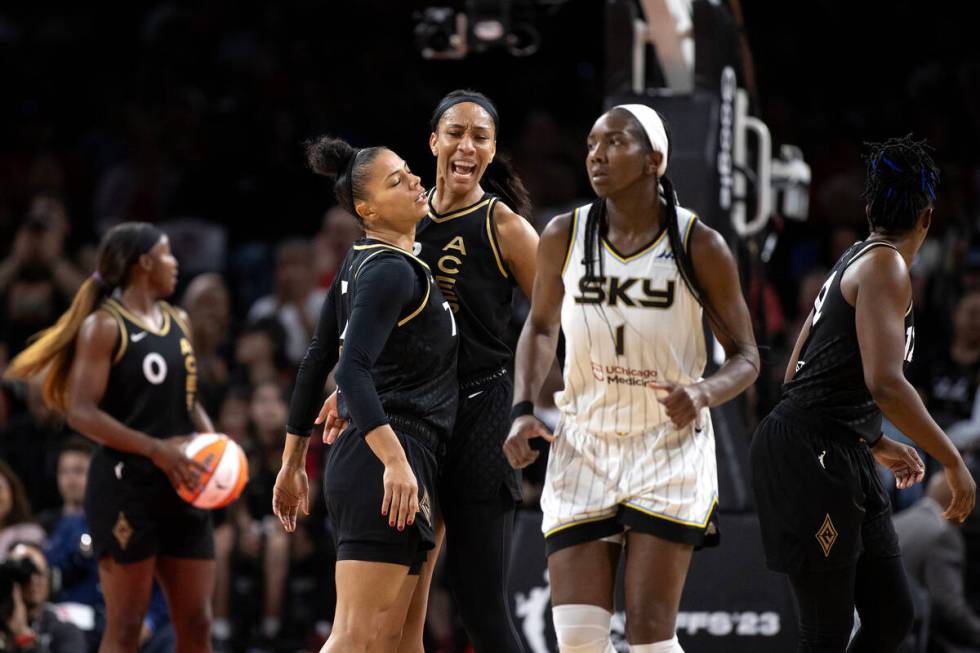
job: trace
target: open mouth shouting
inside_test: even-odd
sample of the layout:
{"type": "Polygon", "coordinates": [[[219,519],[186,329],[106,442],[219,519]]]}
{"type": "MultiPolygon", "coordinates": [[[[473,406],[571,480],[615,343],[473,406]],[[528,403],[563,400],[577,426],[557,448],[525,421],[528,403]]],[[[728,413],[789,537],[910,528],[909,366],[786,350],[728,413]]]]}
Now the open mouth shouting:
{"type": "Polygon", "coordinates": [[[458,161],[450,162],[450,170],[453,180],[462,183],[468,183],[474,180],[478,167],[476,163],[472,162],[458,161]]]}

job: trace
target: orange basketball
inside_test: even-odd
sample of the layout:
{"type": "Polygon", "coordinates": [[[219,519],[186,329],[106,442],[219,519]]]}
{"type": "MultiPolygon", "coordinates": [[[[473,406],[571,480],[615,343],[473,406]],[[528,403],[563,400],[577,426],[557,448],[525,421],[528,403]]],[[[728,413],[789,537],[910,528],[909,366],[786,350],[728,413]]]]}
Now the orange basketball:
{"type": "Polygon", "coordinates": [[[186,454],[206,467],[208,471],[200,475],[198,485],[192,489],[182,484],[176,489],[181,498],[199,508],[206,509],[215,509],[225,507],[239,497],[248,479],[248,464],[244,452],[235,441],[223,434],[213,433],[203,433],[195,436],[186,446],[186,454]]]}

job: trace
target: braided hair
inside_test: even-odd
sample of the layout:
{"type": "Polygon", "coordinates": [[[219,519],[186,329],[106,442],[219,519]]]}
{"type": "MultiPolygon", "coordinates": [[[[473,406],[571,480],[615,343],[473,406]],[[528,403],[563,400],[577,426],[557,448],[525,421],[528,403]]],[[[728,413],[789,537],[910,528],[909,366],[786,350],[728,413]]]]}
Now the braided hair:
{"type": "MultiPolygon", "coordinates": [[[[755,342],[747,343],[738,339],[731,331],[706,299],[694,271],[693,260],[680,233],[677,214],[678,199],[671,180],[665,172],[657,181],[663,200],[665,211],[664,217],[668,241],[681,278],[695,300],[702,308],[710,321],[729,338],[740,347],[750,345],[756,349],[755,342]]],[[[605,237],[608,230],[606,199],[599,198],[591,204],[586,221],[584,235],[584,244],[585,254],[583,262],[585,269],[584,280],[593,283],[601,283],[604,276],[603,261],[599,240],[605,237]]],[[[652,151],[653,147],[638,120],[628,111],[613,108],[625,112],[643,135],[648,148],[652,151]]],[[[660,116],[667,138],[667,152],[663,155],[669,159],[671,144],[671,137],[668,123],[660,116]]],[[[758,364],[752,364],[758,371],[758,364]]]]}
{"type": "MultiPolygon", "coordinates": [[[[694,274],[692,259],[684,244],[678,225],[677,198],[672,182],[665,173],[658,181],[666,209],[664,217],[669,245],[683,281],[699,304],[703,307],[702,292],[694,274]]],[[[585,257],[583,261],[585,268],[585,278],[591,282],[598,282],[604,275],[603,258],[599,241],[607,235],[608,225],[606,199],[598,198],[591,204],[585,224],[585,257]]],[[[612,109],[622,111],[636,124],[651,151],[653,149],[645,132],[630,112],[619,109],[612,109]]],[[[661,115],[667,137],[668,151],[662,155],[669,160],[671,141],[669,127],[661,115]]]]}
{"type": "Polygon", "coordinates": [[[867,165],[866,183],[863,195],[868,207],[868,217],[871,229],[887,233],[901,233],[911,230],[916,224],[919,215],[935,198],[941,173],[930,155],[931,147],[923,140],[917,141],[909,134],[900,138],[892,138],[880,143],[866,143],[870,151],[865,158],[867,165]]]}

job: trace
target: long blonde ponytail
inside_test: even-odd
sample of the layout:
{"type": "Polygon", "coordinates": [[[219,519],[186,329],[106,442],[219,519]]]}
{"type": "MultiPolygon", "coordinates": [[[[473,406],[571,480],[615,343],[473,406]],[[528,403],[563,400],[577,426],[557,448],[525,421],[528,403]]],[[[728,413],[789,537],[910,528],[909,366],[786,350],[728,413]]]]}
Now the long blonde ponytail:
{"type": "Polygon", "coordinates": [[[127,222],[118,225],[109,230],[100,242],[97,272],[84,282],[77,292],[70,306],[54,325],[33,336],[29,345],[11,361],[5,373],[6,377],[20,378],[25,380],[44,375],[43,398],[47,406],[64,416],[67,411],[67,394],[68,378],[75,353],[77,337],[85,320],[115,288],[125,288],[128,284],[131,270],[141,255],[146,254],[165,234],[149,223],[127,222]]]}

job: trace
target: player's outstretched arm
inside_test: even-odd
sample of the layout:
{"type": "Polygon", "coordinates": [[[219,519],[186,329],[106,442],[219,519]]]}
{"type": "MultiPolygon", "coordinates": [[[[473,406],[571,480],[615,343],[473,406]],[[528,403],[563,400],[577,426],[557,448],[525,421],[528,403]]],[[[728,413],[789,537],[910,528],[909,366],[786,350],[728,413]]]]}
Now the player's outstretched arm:
{"type": "Polygon", "coordinates": [[[532,296],[536,270],[536,253],[539,243],[539,236],[529,222],[501,202],[494,204],[494,220],[502,255],[517,284],[528,298],[532,296]]]}
{"type": "Polygon", "coordinates": [[[339,330],[337,324],[337,287],[340,282],[338,277],[333,283],[321,308],[321,312],[312,338],[298,369],[290,404],[286,432],[302,436],[311,435],[313,428],[313,413],[315,405],[322,393],[327,377],[338,361],[339,330]]]}
{"type": "MultiPolygon", "coordinates": [[[[521,333],[515,358],[515,379],[514,406],[532,406],[554,361],[560,327],[561,306],[564,295],[562,274],[570,242],[571,214],[563,214],[552,219],[542,234],[538,246],[536,268],[531,300],[531,309],[521,333]]],[[[539,454],[530,448],[528,440],[534,437],[551,438],[551,434],[530,413],[516,417],[504,446],[504,452],[510,464],[517,469],[531,464],[539,454]]]]}
{"type": "Polygon", "coordinates": [[[976,486],[958,451],[931,417],[917,392],[904,375],[906,352],[905,314],[911,300],[912,291],[907,268],[900,255],[890,248],[881,247],[871,251],[852,266],[842,281],[842,289],[849,275],[856,275],[855,322],[866,385],[883,414],[898,428],[942,464],[946,469],[946,477],[954,497],[946,511],[947,518],[963,521],[972,511],[975,501],[976,486]]]}
{"type": "Polygon", "coordinates": [[[309,437],[287,433],[282,459],[282,464],[273,489],[273,511],[288,533],[295,530],[298,513],[301,507],[305,514],[309,515],[309,482],[305,467],[309,437]]]}
{"type": "Polygon", "coordinates": [[[701,381],[685,386],[668,385],[662,388],[668,395],[659,399],[677,428],[681,428],[695,420],[700,409],[723,404],[746,390],[756,379],[759,373],[759,356],[748,308],[741,290],[737,267],[733,256],[727,244],[719,233],[698,221],[694,225],[689,247],[694,270],[713,334],[726,352],[726,361],[713,375],[701,381]]]}

